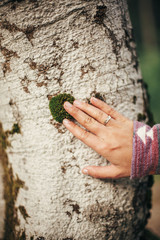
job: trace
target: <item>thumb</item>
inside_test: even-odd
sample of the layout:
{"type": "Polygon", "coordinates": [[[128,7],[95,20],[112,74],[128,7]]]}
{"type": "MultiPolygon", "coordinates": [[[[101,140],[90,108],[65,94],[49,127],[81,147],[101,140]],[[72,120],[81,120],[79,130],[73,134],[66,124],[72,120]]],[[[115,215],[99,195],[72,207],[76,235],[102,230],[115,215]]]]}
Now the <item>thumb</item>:
{"type": "Polygon", "coordinates": [[[120,169],[114,165],[110,164],[112,165],[104,166],[88,166],[82,169],[82,173],[86,175],[89,175],[95,178],[99,178],[103,179],[108,178],[117,178],[122,177],[120,173],[120,169]]]}

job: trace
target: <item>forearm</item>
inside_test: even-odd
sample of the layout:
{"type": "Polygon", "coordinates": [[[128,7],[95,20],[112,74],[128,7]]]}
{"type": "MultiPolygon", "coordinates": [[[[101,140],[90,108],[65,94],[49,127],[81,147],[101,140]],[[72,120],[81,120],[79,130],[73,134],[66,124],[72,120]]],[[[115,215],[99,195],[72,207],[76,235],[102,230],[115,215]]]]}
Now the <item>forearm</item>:
{"type": "Polygon", "coordinates": [[[145,124],[140,122],[134,121],[133,145],[132,161],[131,174],[131,178],[138,178],[151,174],[160,174],[160,124],[154,125],[152,128],[145,124]]]}

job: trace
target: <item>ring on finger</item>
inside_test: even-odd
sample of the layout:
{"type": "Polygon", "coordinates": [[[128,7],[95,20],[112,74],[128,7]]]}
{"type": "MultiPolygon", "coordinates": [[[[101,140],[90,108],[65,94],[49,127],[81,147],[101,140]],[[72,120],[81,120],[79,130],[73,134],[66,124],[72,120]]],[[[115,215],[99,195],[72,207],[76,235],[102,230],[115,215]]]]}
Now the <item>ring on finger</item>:
{"type": "Polygon", "coordinates": [[[111,116],[109,114],[108,116],[104,122],[105,127],[110,120],[111,120],[111,116]]]}

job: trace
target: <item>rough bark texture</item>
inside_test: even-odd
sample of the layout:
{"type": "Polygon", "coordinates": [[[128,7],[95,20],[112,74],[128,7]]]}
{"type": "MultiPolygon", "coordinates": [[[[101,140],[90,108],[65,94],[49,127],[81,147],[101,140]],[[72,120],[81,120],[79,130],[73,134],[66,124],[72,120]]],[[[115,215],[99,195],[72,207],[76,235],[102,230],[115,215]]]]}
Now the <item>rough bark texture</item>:
{"type": "Polygon", "coordinates": [[[148,202],[149,198],[148,177],[137,181],[131,181],[127,178],[119,180],[100,180],[87,177],[81,174],[81,168],[89,164],[106,165],[107,161],[70,134],[63,125],[56,123],[52,118],[48,107],[49,99],[59,93],[71,93],[76,99],[87,100],[92,96],[98,96],[111,105],[130,119],[147,118],[146,109],[144,105],[145,92],[138,67],[131,25],[125,0],[74,0],[8,1],[2,0],[0,4],[0,111],[1,132],[1,158],[4,169],[5,203],[6,201],[4,239],[8,240],[19,239],[44,239],[51,240],[80,239],[101,240],[105,239],[112,240],[139,240],[146,222],[149,212],[148,202]],[[21,127],[19,131],[13,131],[15,124],[21,127]]]}
{"type": "Polygon", "coordinates": [[[3,183],[3,179],[4,173],[2,164],[0,161],[0,239],[4,238],[3,237],[4,231],[4,226],[5,210],[5,203],[3,195],[4,191],[4,187],[2,183],[3,183]]]}

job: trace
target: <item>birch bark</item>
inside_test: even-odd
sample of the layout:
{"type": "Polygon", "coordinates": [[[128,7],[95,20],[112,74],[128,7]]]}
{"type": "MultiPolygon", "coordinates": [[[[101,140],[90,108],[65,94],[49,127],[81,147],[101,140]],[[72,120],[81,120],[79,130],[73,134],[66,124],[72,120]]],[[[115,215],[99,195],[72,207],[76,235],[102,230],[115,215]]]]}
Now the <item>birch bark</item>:
{"type": "Polygon", "coordinates": [[[150,190],[147,177],[138,181],[131,181],[127,178],[118,180],[100,180],[87,177],[81,174],[81,168],[89,164],[106,165],[107,161],[70,134],[63,125],[56,123],[52,118],[48,107],[49,99],[59,93],[71,93],[75,98],[87,101],[92,96],[100,96],[106,102],[131,119],[147,118],[145,99],[145,91],[138,66],[132,29],[125,0],[74,0],[8,1],[2,0],[0,6],[0,120],[2,124],[1,131],[1,157],[4,170],[4,193],[6,205],[4,209],[6,218],[4,233],[4,239],[10,240],[15,239],[46,239],[61,240],[70,239],[74,240],[85,239],[91,240],[96,239],[139,240],[145,226],[149,212],[148,197],[150,190]],[[13,131],[14,124],[19,127],[21,131],[13,131]],[[8,185],[11,187],[7,193],[8,185]]]}

